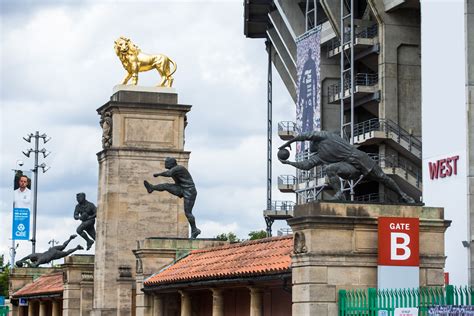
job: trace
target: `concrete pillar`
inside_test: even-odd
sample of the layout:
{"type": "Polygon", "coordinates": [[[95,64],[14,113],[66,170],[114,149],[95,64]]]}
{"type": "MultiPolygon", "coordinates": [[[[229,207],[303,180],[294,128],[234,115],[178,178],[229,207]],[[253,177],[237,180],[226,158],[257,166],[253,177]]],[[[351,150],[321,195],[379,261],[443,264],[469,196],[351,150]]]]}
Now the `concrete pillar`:
{"type": "Polygon", "coordinates": [[[212,312],[212,316],[224,316],[224,298],[222,289],[212,289],[213,301],[212,312]]]}
{"type": "Polygon", "coordinates": [[[263,290],[259,288],[253,287],[249,287],[250,291],[250,316],[263,316],[263,290]]]}
{"type": "Polygon", "coordinates": [[[52,316],[58,316],[62,315],[60,308],[60,304],[58,300],[57,302],[56,300],[52,302],[52,316]]]}
{"type": "Polygon", "coordinates": [[[40,301],[39,304],[40,305],[39,308],[39,316],[46,316],[47,314],[47,302],[45,301],[40,301]]]}
{"type": "Polygon", "coordinates": [[[28,304],[28,316],[33,316],[34,314],[34,307],[35,303],[34,301],[30,301],[29,299],[28,304]]]}
{"type": "Polygon", "coordinates": [[[159,295],[155,295],[153,298],[153,316],[164,316],[164,306],[163,297],[159,295]]]}
{"type": "Polygon", "coordinates": [[[179,292],[181,296],[181,316],[191,316],[191,299],[189,294],[183,291],[179,291],[179,292]]]}

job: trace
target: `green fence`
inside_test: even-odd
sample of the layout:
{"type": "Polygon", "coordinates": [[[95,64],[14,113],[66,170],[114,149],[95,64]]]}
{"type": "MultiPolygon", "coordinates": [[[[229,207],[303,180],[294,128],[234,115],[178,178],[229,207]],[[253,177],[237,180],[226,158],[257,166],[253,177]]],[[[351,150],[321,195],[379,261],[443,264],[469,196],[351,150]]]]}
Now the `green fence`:
{"type": "Polygon", "coordinates": [[[0,306],[0,316],[8,316],[9,311],[9,307],[7,306],[0,306]]]}
{"type": "Polygon", "coordinates": [[[439,287],[412,289],[398,289],[378,290],[374,288],[370,288],[366,290],[359,289],[351,290],[339,290],[339,316],[354,315],[378,316],[379,311],[385,310],[389,316],[393,315],[396,307],[417,307],[419,310],[419,315],[428,315],[428,308],[431,306],[440,306],[454,305],[459,306],[474,305],[474,289],[471,287],[457,287],[450,285],[444,287],[439,287]]]}

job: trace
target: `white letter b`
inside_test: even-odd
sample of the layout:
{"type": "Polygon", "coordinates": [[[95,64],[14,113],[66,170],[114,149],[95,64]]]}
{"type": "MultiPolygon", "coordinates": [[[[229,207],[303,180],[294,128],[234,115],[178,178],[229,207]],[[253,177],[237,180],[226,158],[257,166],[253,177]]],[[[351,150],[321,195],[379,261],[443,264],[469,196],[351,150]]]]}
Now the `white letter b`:
{"type": "Polygon", "coordinates": [[[409,245],[410,241],[410,237],[408,234],[404,233],[397,233],[393,232],[395,233],[391,233],[391,260],[406,260],[410,257],[411,253],[410,247],[406,247],[409,245]],[[397,253],[398,248],[403,250],[403,254],[399,255],[397,253]],[[403,239],[403,243],[397,243],[397,239],[403,239]]]}

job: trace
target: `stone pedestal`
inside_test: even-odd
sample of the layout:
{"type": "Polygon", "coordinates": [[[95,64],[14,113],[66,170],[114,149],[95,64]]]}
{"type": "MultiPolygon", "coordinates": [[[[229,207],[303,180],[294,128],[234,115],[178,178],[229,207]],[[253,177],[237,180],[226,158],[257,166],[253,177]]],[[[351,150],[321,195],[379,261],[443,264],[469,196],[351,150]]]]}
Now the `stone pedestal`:
{"type": "MultiPolygon", "coordinates": [[[[167,89],[140,91],[140,87],[125,90],[118,87],[108,102],[97,110],[103,120],[103,151],[98,153],[99,173],[96,250],[94,280],[94,315],[117,314],[118,298],[117,292],[120,266],[135,267],[135,258],[132,251],[136,246],[136,241],[155,236],[170,237],[188,237],[188,223],[183,210],[183,201],[167,192],[155,192],[148,194],[143,184],[144,179],[154,184],[171,181],[165,177],[153,178],[152,174],[166,170],[163,163],[166,157],[174,157],[180,165],[188,166],[189,152],[184,152],[184,138],[185,116],[192,106],[177,104],[177,94],[167,89]]],[[[131,269],[131,277],[135,279],[135,270],[131,269]]]]}
{"type": "Polygon", "coordinates": [[[337,292],[342,289],[377,287],[378,232],[377,217],[420,217],[420,286],[440,286],[444,284],[443,271],[445,261],[444,234],[451,221],[444,220],[443,208],[432,208],[413,205],[385,205],[342,203],[318,202],[295,206],[294,218],[287,220],[294,233],[294,254],[292,258],[292,296],[293,304],[292,315],[337,315],[337,292]]]}
{"type": "Polygon", "coordinates": [[[62,308],[63,307],[62,315],[66,316],[87,315],[92,311],[93,295],[94,291],[93,287],[94,257],[93,255],[73,255],[65,258],[65,262],[62,266],[64,278],[64,287],[62,308]]]}

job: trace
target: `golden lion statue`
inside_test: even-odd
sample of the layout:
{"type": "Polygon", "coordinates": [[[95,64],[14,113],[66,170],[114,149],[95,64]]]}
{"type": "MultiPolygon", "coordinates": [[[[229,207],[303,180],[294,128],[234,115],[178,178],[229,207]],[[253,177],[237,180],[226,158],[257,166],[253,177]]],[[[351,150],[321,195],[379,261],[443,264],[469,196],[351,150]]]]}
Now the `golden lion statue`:
{"type": "Polygon", "coordinates": [[[173,83],[173,75],[177,68],[176,63],[166,56],[161,54],[155,55],[150,55],[142,53],[140,49],[128,38],[122,36],[115,41],[114,49],[127,73],[122,83],[125,85],[132,77],[132,84],[137,85],[139,72],[147,71],[153,69],[157,70],[161,77],[161,81],[158,86],[165,87],[171,87],[173,83]]]}

